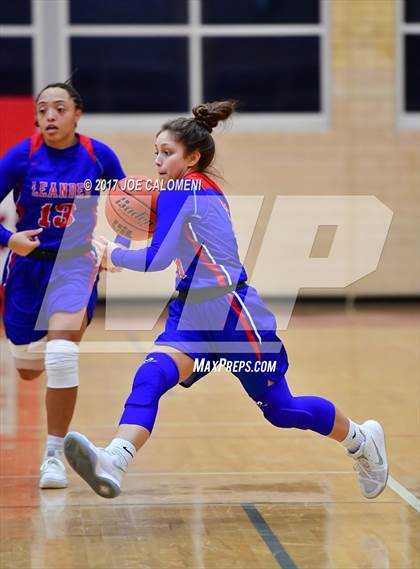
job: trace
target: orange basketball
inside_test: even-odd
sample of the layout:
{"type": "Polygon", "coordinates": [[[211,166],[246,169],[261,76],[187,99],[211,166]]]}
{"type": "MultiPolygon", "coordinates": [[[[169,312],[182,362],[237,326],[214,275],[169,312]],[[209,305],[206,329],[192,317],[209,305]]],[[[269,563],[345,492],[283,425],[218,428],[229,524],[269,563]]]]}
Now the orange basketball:
{"type": "Polygon", "coordinates": [[[156,205],[157,201],[159,184],[158,180],[151,179],[144,176],[139,176],[135,177],[128,177],[121,180],[109,191],[105,205],[105,212],[108,223],[116,233],[131,240],[146,240],[152,236],[156,225],[156,205]]]}

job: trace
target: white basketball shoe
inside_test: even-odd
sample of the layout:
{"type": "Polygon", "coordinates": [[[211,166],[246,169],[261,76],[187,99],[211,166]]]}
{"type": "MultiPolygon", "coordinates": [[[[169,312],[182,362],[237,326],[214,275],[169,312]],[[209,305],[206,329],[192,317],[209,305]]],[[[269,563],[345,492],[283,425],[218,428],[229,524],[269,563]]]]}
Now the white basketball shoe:
{"type": "Polygon", "coordinates": [[[63,453],[59,451],[55,451],[55,452],[46,457],[40,468],[40,473],[39,488],[44,489],[60,489],[68,487],[68,480],[65,466],[63,453]]]}
{"type": "Polygon", "coordinates": [[[120,464],[116,455],[110,453],[105,449],[94,446],[89,439],[80,433],[75,432],[71,432],[66,435],[64,443],[64,450],[67,460],[71,466],[89,485],[97,494],[105,498],[113,498],[119,495],[121,491],[121,480],[125,472],[124,467],[120,464]]]}
{"type": "Polygon", "coordinates": [[[379,496],[386,486],[388,477],[389,470],[385,442],[385,436],[383,428],[379,422],[372,420],[366,420],[360,427],[365,439],[358,450],[353,453],[348,451],[348,455],[356,461],[354,468],[358,473],[359,477],[359,484],[363,495],[367,498],[371,499],[379,496]]]}

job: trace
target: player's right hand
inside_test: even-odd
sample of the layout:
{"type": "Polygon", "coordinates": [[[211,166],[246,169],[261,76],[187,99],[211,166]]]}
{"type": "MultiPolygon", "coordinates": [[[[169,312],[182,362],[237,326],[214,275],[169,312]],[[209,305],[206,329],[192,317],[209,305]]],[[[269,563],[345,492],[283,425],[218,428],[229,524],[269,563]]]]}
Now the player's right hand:
{"type": "Polygon", "coordinates": [[[113,264],[111,258],[112,251],[120,246],[118,244],[110,241],[104,236],[96,237],[96,236],[92,239],[92,243],[95,248],[98,260],[97,263],[103,270],[114,273],[115,272],[120,272],[123,270],[122,267],[118,267],[113,264]]]}
{"type": "Polygon", "coordinates": [[[32,230],[27,230],[19,232],[14,233],[10,238],[8,242],[8,248],[12,250],[15,253],[21,256],[26,256],[29,254],[41,244],[37,236],[44,230],[40,228],[32,230]]]}

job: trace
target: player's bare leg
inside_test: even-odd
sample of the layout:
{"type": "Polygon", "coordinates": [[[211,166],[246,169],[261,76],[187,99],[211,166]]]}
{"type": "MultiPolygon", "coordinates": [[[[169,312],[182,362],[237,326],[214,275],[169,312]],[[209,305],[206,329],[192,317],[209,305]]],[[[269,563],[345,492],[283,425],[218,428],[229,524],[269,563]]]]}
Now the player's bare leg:
{"type": "Polygon", "coordinates": [[[17,368],[17,371],[19,375],[20,379],[24,380],[25,381],[31,381],[41,376],[43,372],[43,370],[22,369],[17,368]]]}
{"type": "Polygon", "coordinates": [[[46,361],[47,378],[46,403],[48,434],[43,463],[41,467],[40,488],[62,488],[67,486],[68,482],[63,459],[64,439],[73,416],[77,398],[79,377],[78,376],[78,348],[77,344],[81,339],[87,325],[86,309],[83,309],[77,313],[57,313],[52,316],[49,323],[49,328],[46,361]]]}
{"type": "Polygon", "coordinates": [[[340,410],[336,408],[336,413],[333,428],[331,432],[328,436],[338,442],[342,442],[348,434],[350,424],[349,420],[340,410]]]}
{"type": "Polygon", "coordinates": [[[63,438],[67,433],[71,420],[73,416],[77,398],[78,388],[71,388],[57,389],[47,388],[45,402],[46,400],[48,434],[63,438]]]}

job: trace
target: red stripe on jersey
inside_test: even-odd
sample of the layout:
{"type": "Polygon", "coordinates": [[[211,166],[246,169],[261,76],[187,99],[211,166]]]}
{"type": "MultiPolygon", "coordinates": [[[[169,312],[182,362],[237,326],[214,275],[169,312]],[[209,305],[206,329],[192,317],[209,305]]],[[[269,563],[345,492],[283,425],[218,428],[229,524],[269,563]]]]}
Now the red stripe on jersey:
{"type": "Polygon", "coordinates": [[[204,250],[188,233],[188,229],[184,226],[185,235],[188,240],[193,246],[197,254],[200,254],[200,261],[210,270],[214,273],[218,282],[219,286],[223,287],[227,286],[227,282],[224,274],[218,269],[216,264],[212,262],[206,254],[204,250]]]}
{"type": "Polygon", "coordinates": [[[200,180],[201,182],[201,187],[203,190],[210,189],[214,189],[219,193],[223,195],[224,195],[222,191],[216,183],[206,175],[204,173],[198,172],[194,172],[192,173],[187,175],[186,178],[189,179],[193,179],[200,180]]]}
{"type": "Polygon", "coordinates": [[[5,315],[5,303],[6,289],[5,284],[2,284],[1,288],[0,289],[0,299],[1,309],[2,319],[4,323],[5,315]]]}
{"type": "Polygon", "coordinates": [[[86,149],[89,155],[92,159],[94,161],[96,161],[96,158],[91,139],[88,137],[84,135],[79,135],[80,144],[86,149]]]}
{"type": "Polygon", "coordinates": [[[16,211],[18,218],[18,220],[21,220],[24,216],[24,210],[23,206],[19,203],[17,203],[16,206],[16,211]]]}
{"type": "Polygon", "coordinates": [[[41,133],[37,133],[31,137],[31,143],[30,147],[29,158],[31,158],[34,153],[41,147],[44,141],[41,133]]]}
{"type": "Polygon", "coordinates": [[[258,360],[261,361],[261,352],[259,348],[259,342],[255,338],[255,333],[251,327],[249,327],[247,320],[242,311],[242,308],[234,297],[230,292],[228,296],[231,300],[231,305],[238,317],[241,322],[245,332],[249,340],[252,345],[255,352],[258,360]]]}
{"type": "Polygon", "coordinates": [[[186,278],[185,277],[185,271],[181,260],[178,256],[175,260],[175,262],[177,269],[177,273],[180,279],[186,278]]]}
{"type": "Polygon", "coordinates": [[[212,189],[222,196],[227,207],[228,212],[230,213],[229,205],[226,197],[223,192],[217,184],[210,178],[206,175],[200,172],[195,172],[186,176],[186,178],[200,180],[201,182],[201,189],[204,190],[212,189]]]}

